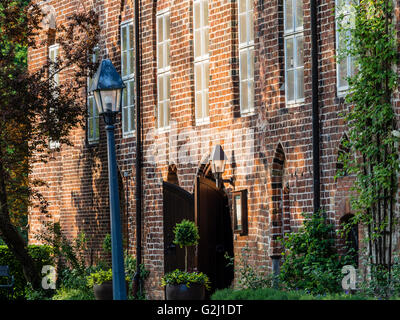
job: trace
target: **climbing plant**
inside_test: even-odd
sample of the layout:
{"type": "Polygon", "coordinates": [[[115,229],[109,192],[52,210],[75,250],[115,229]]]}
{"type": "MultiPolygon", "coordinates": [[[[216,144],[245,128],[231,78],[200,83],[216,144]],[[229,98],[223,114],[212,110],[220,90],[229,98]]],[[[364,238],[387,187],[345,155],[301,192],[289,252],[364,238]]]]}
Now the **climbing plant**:
{"type": "Polygon", "coordinates": [[[392,98],[397,86],[397,75],[395,67],[397,63],[397,47],[394,20],[394,6],[391,0],[361,0],[357,1],[347,1],[351,8],[352,17],[338,17],[339,21],[347,19],[346,23],[340,23],[339,31],[345,38],[346,44],[339,54],[338,59],[351,55],[354,59],[355,74],[348,79],[349,89],[346,99],[348,109],[343,116],[349,129],[348,138],[346,142],[349,152],[342,155],[343,167],[338,173],[339,176],[346,173],[354,175],[355,179],[353,186],[354,194],[352,201],[352,206],[355,216],[348,224],[345,229],[349,230],[352,224],[361,223],[365,228],[365,238],[369,262],[374,270],[383,270],[390,275],[392,262],[393,239],[395,222],[395,200],[398,187],[397,182],[397,176],[399,172],[398,145],[399,140],[392,98]]]}

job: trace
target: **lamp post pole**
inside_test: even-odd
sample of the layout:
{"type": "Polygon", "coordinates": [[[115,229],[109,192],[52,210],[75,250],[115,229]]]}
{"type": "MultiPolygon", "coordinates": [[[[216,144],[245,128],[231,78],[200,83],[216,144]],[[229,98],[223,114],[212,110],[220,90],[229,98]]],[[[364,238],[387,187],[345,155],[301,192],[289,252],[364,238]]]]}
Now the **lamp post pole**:
{"type": "Polygon", "coordinates": [[[114,129],[115,115],[111,112],[104,113],[104,118],[106,125],[108,160],[109,192],[111,231],[112,258],[113,292],[113,300],[126,300],[126,291],[122,239],[119,194],[117,166],[115,151],[115,142],[114,129]]]}
{"type": "Polygon", "coordinates": [[[122,243],[122,233],[120,213],[118,178],[117,165],[115,151],[115,145],[114,126],[116,114],[120,111],[122,90],[125,86],[122,79],[109,59],[103,59],[93,79],[90,90],[94,95],[99,114],[103,116],[106,126],[108,162],[109,190],[109,204],[110,210],[111,232],[112,259],[113,295],[113,300],[126,300],[126,293],[123,250],[122,243]]]}

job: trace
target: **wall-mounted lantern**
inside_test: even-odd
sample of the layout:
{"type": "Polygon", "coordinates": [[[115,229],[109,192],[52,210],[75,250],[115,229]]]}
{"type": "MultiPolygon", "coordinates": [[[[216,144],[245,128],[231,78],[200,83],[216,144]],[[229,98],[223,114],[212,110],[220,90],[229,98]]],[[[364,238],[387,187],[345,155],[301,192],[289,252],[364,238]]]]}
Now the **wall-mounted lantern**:
{"type": "Polygon", "coordinates": [[[221,146],[219,144],[214,147],[210,157],[211,167],[212,172],[216,180],[216,185],[219,190],[224,182],[229,183],[232,185],[234,184],[233,178],[228,179],[224,179],[223,180],[222,175],[225,170],[226,160],[227,162],[227,157],[221,146]]]}

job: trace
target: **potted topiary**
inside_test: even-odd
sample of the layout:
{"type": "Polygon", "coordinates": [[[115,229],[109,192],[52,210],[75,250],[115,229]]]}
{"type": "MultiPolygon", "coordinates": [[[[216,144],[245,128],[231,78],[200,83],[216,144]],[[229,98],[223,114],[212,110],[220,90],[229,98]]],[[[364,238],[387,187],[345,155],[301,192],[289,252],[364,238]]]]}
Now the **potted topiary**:
{"type": "Polygon", "coordinates": [[[198,245],[199,236],[198,229],[194,222],[185,219],[180,223],[176,224],[174,231],[175,236],[174,243],[175,244],[185,248],[185,269],[184,271],[177,269],[174,271],[164,275],[161,280],[161,285],[166,288],[166,300],[203,300],[205,297],[205,289],[210,290],[210,282],[208,276],[200,272],[188,272],[188,259],[187,250],[189,246],[198,245]]]}
{"type": "MultiPolygon", "coordinates": [[[[107,270],[99,270],[90,274],[87,278],[87,284],[89,288],[93,288],[94,295],[97,300],[113,300],[112,272],[112,268],[107,270]]],[[[129,288],[130,277],[128,275],[125,277],[126,281],[127,291],[129,288]]]]}

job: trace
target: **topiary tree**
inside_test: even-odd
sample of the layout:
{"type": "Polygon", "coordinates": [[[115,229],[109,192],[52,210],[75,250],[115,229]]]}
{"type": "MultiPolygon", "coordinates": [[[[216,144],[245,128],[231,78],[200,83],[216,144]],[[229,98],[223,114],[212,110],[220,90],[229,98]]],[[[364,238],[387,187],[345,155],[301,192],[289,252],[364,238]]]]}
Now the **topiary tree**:
{"type": "Polygon", "coordinates": [[[198,245],[199,235],[198,229],[194,222],[184,219],[181,223],[177,223],[173,231],[175,236],[173,243],[180,246],[180,248],[185,247],[185,271],[187,271],[187,263],[188,265],[187,256],[187,247],[189,246],[198,245]]]}

